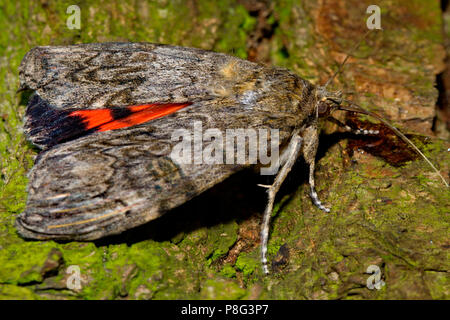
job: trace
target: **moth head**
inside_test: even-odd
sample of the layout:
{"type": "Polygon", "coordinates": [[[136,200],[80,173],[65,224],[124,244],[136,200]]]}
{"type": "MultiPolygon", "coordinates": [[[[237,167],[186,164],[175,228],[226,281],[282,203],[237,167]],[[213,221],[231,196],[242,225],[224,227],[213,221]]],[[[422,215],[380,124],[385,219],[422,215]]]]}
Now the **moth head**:
{"type": "Polygon", "coordinates": [[[323,118],[327,118],[334,110],[338,110],[343,101],[341,97],[343,93],[339,92],[328,92],[324,87],[320,87],[318,90],[316,108],[316,112],[317,116],[323,118]]]}

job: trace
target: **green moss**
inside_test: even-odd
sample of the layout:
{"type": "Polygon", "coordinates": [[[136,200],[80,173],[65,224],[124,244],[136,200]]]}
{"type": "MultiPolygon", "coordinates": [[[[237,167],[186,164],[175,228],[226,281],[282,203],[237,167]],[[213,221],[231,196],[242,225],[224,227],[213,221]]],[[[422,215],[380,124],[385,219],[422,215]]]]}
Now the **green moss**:
{"type": "Polygon", "coordinates": [[[427,283],[431,283],[433,284],[428,286],[432,299],[448,300],[450,297],[450,283],[447,272],[431,271],[427,271],[424,273],[424,277],[427,281],[427,283]]]}
{"type": "Polygon", "coordinates": [[[221,270],[221,274],[226,277],[228,278],[232,278],[236,277],[236,271],[233,266],[229,265],[231,264],[226,264],[221,270]]]}
{"type": "Polygon", "coordinates": [[[208,239],[207,244],[212,252],[210,254],[209,263],[214,261],[220,257],[224,256],[229,250],[231,246],[237,241],[238,224],[233,221],[226,224],[218,224],[208,229],[208,239]]]}
{"type": "Polygon", "coordinates": [[[234,281],[224,280],[219,280],[207,279],[201,291],[200,296],[201,299],[216,300],[231,300],[240,299],[245,296],[246,291],[238,286],[234,281]]]}
{"type": "Polygon", "coordinates": [[[261,268],[260,261],[254,254],[241,253],[238,258],[235,265],[236,269],[241,271],[246,278],[254,274],[257,270],[261,268]]]}
{"type": "Polygon", "coordinates": [[[32,289],[24,287],[19,287],[14,285],[4,284],[0,284],[0,300],[33,300],[40,299],[40,297],[34,293],[32,289]]]}
{"type": "Polygon", "coordinates": [[[8,246],[3,247],[0,257],[0,283],[17,284],[23,284],[41,282],[44,275],[42,271],[45,262],[49,254],[54,247],[54,244],[44,242],[42,243],[35,243],[35,245],[31,245],[27,243],[21,244],[11,244],[8,246]]]}

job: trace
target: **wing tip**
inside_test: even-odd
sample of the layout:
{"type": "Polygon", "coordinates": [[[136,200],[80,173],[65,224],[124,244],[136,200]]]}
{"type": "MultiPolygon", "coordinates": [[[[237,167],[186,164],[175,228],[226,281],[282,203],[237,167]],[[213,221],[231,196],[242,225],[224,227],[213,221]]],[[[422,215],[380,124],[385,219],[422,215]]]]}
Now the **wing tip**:
{"type": "MultiPolygon", "coordinates": [[[[64,228],[58,231],[54,231],[39,224],[39,222],[31,221],[32,217],[26,210],[16,217],[14,224],[14,226],[19,236],[27,240],[44,240],[65,241],[90,241],[98,239],[100,237],[99,232],[83,233],[77,233],[67,232],[67,228],[64,228]]],[[[42,218],[38,215],[35,216],[42,218]]]]}
{"type": "Polygon", "coordinates": [[[26,214],[22,213],[18,216],[17,216],[15,221],[14,226],[17,232],[22,238],[30,240],[42,240],[47,239],[46,237],[38,232],[34,231],[31,225],[27,224],[25,220],[25,215],[26,214]]]}

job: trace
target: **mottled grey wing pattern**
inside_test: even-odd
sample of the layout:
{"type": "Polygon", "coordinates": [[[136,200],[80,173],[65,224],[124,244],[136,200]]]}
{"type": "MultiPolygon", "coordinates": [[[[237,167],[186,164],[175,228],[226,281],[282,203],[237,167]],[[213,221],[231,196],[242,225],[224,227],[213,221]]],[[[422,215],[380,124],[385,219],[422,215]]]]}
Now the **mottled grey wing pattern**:
{"type": "MultiPolygon", "coordinates": [[[[264,128],[280,129],[280,143],[286,142],[293,127],[298,126],[298,106],[290,95],[294,92],[307,100],[311,91],[310,85],[284,69],[271,69],[226,55],[195,49],[140,43],[111,43],[55,47],[39,47],[32,50],[25,56],[20,68],[21,87],[31,89],[55,110],[76,109],[90,109],[151,103],[178,102],[191,102],[191,105],[168,116],[129,128],[95,133],[57,145],[40,153],[29,175],[27,209],[17,217],[16,225],[20,234],[28,238],[44,239],[49,238],[89,240],[121,232],[149,221],[199,194],[248,164],[230,165],[182,164],[171,159],[170,152],[177,141],[172,141],[171,136],[174,130],[184,128],[193,133],[193,121],[202,121],[203,130],[216,127],[223,132],[230,128],[264,128]]],[[[25,124],[26,132],[31,141],[46,134],[46,130],[37,130],[28,117],[25,124]]]]}
{"type": "Polygon", "coordinates": [[[155,128],[142,127],[133,129],[98,133],[67,143],[62,144],[41,153],[29,175],[29,179],[27,208],[17,219],[18,230],[25,237],[42,239],[51,238],[89,240],[112,234],[118,233],[156,218],[167,211],[185,202],[238,170],[240,166],[196,165],[178,165],[167,155],[172,146],[166,135],[151,131],[155,128]]]}

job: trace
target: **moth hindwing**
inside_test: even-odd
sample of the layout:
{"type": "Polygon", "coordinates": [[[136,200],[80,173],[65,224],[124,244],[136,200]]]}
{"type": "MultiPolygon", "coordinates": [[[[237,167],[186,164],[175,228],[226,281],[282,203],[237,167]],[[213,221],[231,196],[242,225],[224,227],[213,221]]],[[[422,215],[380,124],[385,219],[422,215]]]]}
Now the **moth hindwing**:
{"type": "MultiPolygon", "coordinates": [[[[261,254],[264,270],[268,272],[266,255],[270,214],[272,210],[276,193],[298,157],[303,156],[309,166],[309,181],[312,200],[322,211],[330,211],[321,204],[314,189],[314,170],[318,139],[318,116],[328,113],[330,108],[339,108],[342,101],[339,96],[328,92],[323,87],[316,87],[286,69],[267,67],[224,54],[190,48],[144,43],[101,43],[54,47],[36,47],[26,54],[20,66],[20,89],[32,89],[34,93],[27,107],[24,129],[29,141],[43,149],[29,174],[28,197],[25,211],[20,214],[16,221],[17,230],[25,238],[42,239],[91,240],[119,233],[152,220],[198,195],[242,168],[255,164],[247,132],[266,133],[268,147],[277,137],[275,147],[280,149],[275,179],[268,189],[268,201],[263,220],[261,254]],[[173,138],[174,132],[193,132],[200,127],[203,132],[222,133],[235,129],[233,141],[245,141],[243,146],[233,145],[222,158],[216,157],[217,162],[208,162],[196,153],[195,136],[193,150],[189,151],[190,161],[183,161],[172,154],[181,141],[173,138]]],[[[216,139],[200,139],[203,150],[214,149],[217,157],[216,139]]],[[[224,146],[232,139],[225,139],[224,146]]]]}

